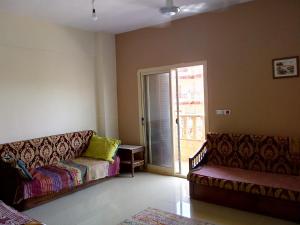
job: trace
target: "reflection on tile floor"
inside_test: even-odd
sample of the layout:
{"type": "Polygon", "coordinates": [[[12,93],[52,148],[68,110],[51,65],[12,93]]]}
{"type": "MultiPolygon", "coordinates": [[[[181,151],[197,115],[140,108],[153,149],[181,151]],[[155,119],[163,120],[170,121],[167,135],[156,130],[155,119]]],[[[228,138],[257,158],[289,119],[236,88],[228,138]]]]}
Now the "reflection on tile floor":
{"type": "MultiPolygon", "coordinates": [[[[186,177],[189,171],[189,162],[185,160],[181,162],[181,171],[180,175],[184,176],[186,177]]],[[[175,162],[175,171],[179,171],[179,165],[178,163],[176,164],[175,162]]]]}
{"type": "Polygon", "coordinates": [[[130,178],[129,174],[114,178],[86,189],[69,195],[33,209],[26,211],[28,215],[44,222],[48,225],[114,225],[149,207],[157,208],[162,210],[197,219],[205,220],[220,225],[293,225],[294,223],[264,216],[241,211],[189,199],[189,194],[188,183],[186,179],[157,175],[146,173],[136,173],[135,178],[130,178]]]}

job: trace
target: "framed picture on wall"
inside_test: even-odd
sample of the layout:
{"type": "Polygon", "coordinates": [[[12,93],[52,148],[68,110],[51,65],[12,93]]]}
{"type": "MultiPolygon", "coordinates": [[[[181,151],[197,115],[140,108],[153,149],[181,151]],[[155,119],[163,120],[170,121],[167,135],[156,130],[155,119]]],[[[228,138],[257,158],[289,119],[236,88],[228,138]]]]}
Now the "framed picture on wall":
{"type": "Polygon", "coordinates": [[[299,57],[297,56],[293,57],[289,57],[276,59],[273,60],[273,78],[276,79],[281,78],[298,77],[299,75],[299,57]]]}

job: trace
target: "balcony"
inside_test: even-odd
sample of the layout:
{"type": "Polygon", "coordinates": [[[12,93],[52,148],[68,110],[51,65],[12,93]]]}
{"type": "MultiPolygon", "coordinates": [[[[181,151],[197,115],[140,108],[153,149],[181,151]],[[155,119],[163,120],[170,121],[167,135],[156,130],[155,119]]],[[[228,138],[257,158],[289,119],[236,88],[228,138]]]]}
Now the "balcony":
{"type": "MultiPolygon", "coordinates": [[[[188,162],[190,156],[194,155],[197,151],[201,147],[205,140],[205,133],[204,129],[205,119],[204,115],[186,114],[179,116],[180,131],[181,161],[181,175],[187,175],[189,168],[188,162]]],[[[178,151],[175,151],[175,157],[176,161],[175,166],[176,171],[179,171],[178,158],[178,151]]]]}

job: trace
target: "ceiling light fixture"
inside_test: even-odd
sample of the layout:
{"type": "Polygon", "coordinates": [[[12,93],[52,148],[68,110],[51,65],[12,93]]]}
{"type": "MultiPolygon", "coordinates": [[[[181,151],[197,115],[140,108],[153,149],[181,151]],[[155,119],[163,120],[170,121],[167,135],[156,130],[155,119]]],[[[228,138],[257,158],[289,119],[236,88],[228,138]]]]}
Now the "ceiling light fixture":
{"type": "Polygon", "coordinates": [[[180,7],[175,6],[173,2],[173,0],[166,0],[166,6],[161,8],[160,7],[160,11],[163,15],[170,16],[174,16],[180,12],[180,7]]]}
{"type": "Polygon", "coordinates": [[[92,0],[92,19],[95,21],[99,20],[98,19],[98,15],[97,17],[95,6],[95,0],[92,0]]]}

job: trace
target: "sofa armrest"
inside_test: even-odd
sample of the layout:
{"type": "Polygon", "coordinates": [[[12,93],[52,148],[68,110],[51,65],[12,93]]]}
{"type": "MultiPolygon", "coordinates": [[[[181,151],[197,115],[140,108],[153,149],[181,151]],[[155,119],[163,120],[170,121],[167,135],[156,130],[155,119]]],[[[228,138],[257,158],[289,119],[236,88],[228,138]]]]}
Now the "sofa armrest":
{"type": "Polygon", "coordinates": [[[1,182],[0,189],[0,200],[1,200],[7,204],[9,205],[13,205],[15,202],[17,194],[18,188],[20,187],[21,183],[21,178],[16,168],[1,168],[0,171],[0,178],[1,182]]]}
{"type": "Polygon", "coordinates": [[[207,151],[207,142],[205,142],[200,149],[193,157],[189,158],[189,169],[190,171],[203,164],[205,160],[205,156],[207,151]]]}

